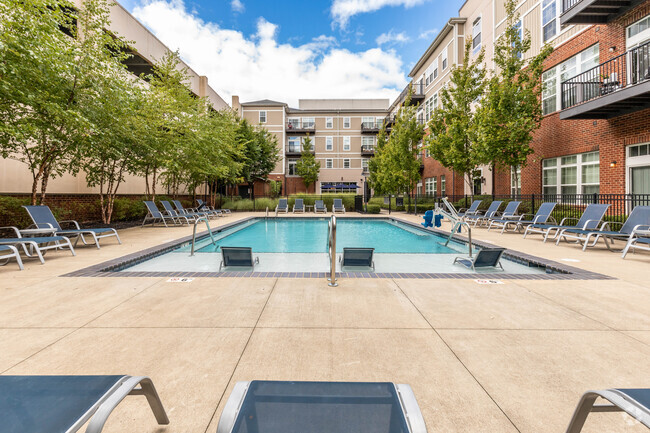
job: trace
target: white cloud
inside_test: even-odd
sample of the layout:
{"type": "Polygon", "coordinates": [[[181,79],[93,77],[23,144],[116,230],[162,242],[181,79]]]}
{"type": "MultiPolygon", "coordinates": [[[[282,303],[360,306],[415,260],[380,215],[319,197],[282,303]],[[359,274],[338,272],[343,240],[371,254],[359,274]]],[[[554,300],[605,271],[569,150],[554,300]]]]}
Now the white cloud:
{"type": "Polygon", "coordinates": [[[245,9],[245,7],[241,0],[231,0],[231,9],[235,12],[240,13],[244,11],[245,9]]]}
{"type": "Polygon", "coordinates": [[[204,21],[188,11],[182,0],[155,0],[134,8],[133,14],[172,50],[178,49],[181,56],[197,73],[208,76],[209,84],[228,102],[232,95],[239,95],[242,102],[266,98],[286,102],[295,107],[299,98],[386,98],[392,100],[407,83],[402,70],[403,65],[400,58],[394,51],[377,48],[354,52],[338,47],[335,38],[323,35],[299,46],[277,42],[278,26],[262,18],[258,18],[256,34],[248,37],[238,31],[220,28],[217,24],[204,21]]]}
{"type": "Polygon", "coordinates": [[[345,28],[352,16],[363,13],[373,12],[387,6],[397,6],[412,7],[423,3],[429,0],[333,0],[331,8],[331,14],[335,23],[339,25],[341,28],[345,28]]]}
{"type": "Polygon", "coordinates": [[[422,32],[420,34],[418,37],[418,39],[431,39],[439,33],[439,31],[437,28],[433,28],[422,32]]]}
{"type": "Polygon", "coordinates": [[[393,30],[391,30],[387,33],[380,34],[376,39],[376,43],[380,46],[386,44],[401,44],[409,41],[410,39],[404,32],[398,33],[393,33],[393,30]]]}

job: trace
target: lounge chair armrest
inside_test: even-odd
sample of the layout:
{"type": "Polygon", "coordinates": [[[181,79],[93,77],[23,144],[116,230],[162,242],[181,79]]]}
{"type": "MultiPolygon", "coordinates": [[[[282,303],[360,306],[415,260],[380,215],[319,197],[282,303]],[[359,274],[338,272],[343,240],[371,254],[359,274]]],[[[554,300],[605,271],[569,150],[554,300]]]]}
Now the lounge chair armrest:
{"type": "Polygon", "coordinates": [[[633,228],[633,233],[635,234],[639,234],[648,233],[650,230],[650,225],[638,225],[633,228]]]}
{"type": "Polygon", "coordinates": [[[561,221],[559,225],[562,226],[564,226],[566,221],[576,221],[580,220],[578,218],[570,217],[564,217],[561,221]]]}
{"type": "Polygon", "coordinates": [[[590,229],[586,227],[591,224],[589,223],[593,223],[595,222],[597,223],[594,229],[592,230],[597,230],[599,225],[603,222],[600,220],[587,220],[583,226],[582,225],[581,229],[586,230],[590,230],[590,229]]]}
{"type": "Polygon", "coordinates": [[[532,220],[535,216],[535,214],[522,214],[519,219],[524,219],[526,217],[531,217],[532,220]]]}
{"type": "Polygon", "coordinates": [[[602,231],[607,231],[609,228],[611,231],[610,226],[613,225],[618,225],[621,227],[622,227],[624,223],[623,222],[607,221],[603,223],[600,229],[602,231]]]}
{"type": "Polygon", "coordinates": [[[12,230],[14,231],[16,236],[14,237],[20,238],[22,237],[18,228],[14,226],[6,226],[4,227],[0,227],[0,230],[12,230]]]}
{"type": "Polygon", "coordinates": [[[27,229],[52,229],[53,231],[54,227],[49,223],[35,223],[27,227],[27,229]]]}
{"type": "Polygon", "coordinates": [[[77,230],[81,230],[80,226],[77,221],[73,220],[66,220],[62,221],[59,221],[59,226],[60,224],[63,228],[63,224],[68,223],[70,223],[74,225],[77,230]]]}

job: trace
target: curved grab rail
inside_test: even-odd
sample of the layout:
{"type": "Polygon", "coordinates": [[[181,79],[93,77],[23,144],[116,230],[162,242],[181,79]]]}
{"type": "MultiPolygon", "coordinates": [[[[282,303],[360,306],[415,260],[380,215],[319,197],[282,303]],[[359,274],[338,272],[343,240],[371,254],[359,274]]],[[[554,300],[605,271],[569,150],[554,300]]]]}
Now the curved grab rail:
{"type": "Polygon", "coordinates": [[[194,256],[194,255],[196,236],[197,224],[198,226],[199,222],[204,221],[208,230],[209,235],[211,239],[213,246],[216,243],[213,236],[207,217],[200,217],[195,220],[194,223],[192,241],[191,248],[191,252],[190,256],[194,256]]]}
{"type": "Polygon", "coordinates": [[[328,249],[330,261],[330,276],[328,279],[328,286],[335,287],[339,285],[336,282],[336,216],[332,214],[330,221],[328,225],[328,249]]]}
{"type": "Polygon", "coordinates": [[[443,202],[449,211],[447,211],[441,208],[437,208],[437,211],[444,216],[446,216],[453,224],[450,234],[447,240],[444,245],[447,246],[453,237],[459,227],[465,226],[467,229],[468,237],[468,241],[469,257],[472,258],[472,245],[471,226],[467,222],[463,221],[456,211],[452,204],[448,202],[447,198],[443,198],[443,202]]]}

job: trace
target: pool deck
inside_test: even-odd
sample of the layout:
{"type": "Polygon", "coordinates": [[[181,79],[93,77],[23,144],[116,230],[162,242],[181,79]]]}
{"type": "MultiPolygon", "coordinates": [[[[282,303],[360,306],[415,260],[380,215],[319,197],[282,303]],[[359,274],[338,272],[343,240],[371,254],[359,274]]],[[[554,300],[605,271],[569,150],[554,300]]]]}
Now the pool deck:
{"type": "MultiPolygon", "coordinates": [[[[338,288],[328,287],[325,279],[269,278],[194,278],[192,282],[170,283],[167,277],[64,277],[60,276],[192,234],[190,227],[135,228],[119,231],[124,245],[103,238],[101,251],[93,247],[77,247],[77,258],[66,252],[48,252],[45,265],[29,259],[21,273],[14,262],[0,268],[0,371],[4,374],[126,374],[151,376],[172,422],[168,427],[157,427],[143,397],[128,397],[109,418],[104,432],[144,432],[215,433],[220,413],[236,381],[257,379],[286,380],[381,381],[411,384],[430,432],[564,432],[581,394],[586,390],[616,387],[650,387],[650,253],[629,254],[625,260],[601,246],[583,253],[578,246],[543,244],[539,235],[525,240],[521,235],[474,229],[473,238],[616,278],[611,280],[503,280],[502,284],[486,285],[465,279],[340,279],[338,288]]],[[[648,430],[623,414],[591,414],[583,432],[644,432],[648,430]]],[[[250,216],[249,212],[218,219],[217,226],[250,216]]],[[[395,213],[398,218],[418,222],[422,218],[395,213]]]]}

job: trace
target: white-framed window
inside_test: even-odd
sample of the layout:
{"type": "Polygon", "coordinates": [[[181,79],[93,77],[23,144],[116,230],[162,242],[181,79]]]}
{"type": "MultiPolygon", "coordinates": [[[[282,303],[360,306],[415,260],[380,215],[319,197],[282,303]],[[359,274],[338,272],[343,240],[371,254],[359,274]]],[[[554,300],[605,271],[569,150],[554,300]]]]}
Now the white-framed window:
{"type": "Polygon", "coordinates": [[[477,17],[473,23],[472,34],[472,44],[473,54],[477,54],[481,48],[481,17],[477,17]]]}
{"type": "Polygon", "coordinates": [[[542,26],[543,42],[546,42],[553,38],[557,33],[558,13],[559,9],[558,0],[543,0],[542,5],[542,26]]]}
{"type": "Polygon", "coordinates": [[[333,149],[333,137],[331,136],[326,136],[325,139],[325,150],[328,151],[332,151],[333,149]]]}
{"type": "Polygon", "coordinates": [[[332,169],[333,167],[333,159],[331,158],[327,158],[326,161],[325,168],[328,169],[332,169]]]}
{"type": "Polygon", "coordinates": [[[563,156],[556,158],[544,159],[542,164],[543,170],[543,194],[590,194],[599,192],[599,151],[580,154],[563,156]]]}
{"type": "Polygon", "coordinates": [[[441,196],[444,197],[446,196],[446,180],[445,175],[441,175],[440,178],[441,196]]]}
{"type": "Polygon", "coordinates": [[[343,139],[343,151],[349,151],[350,149],[351,136],[344,136],[343,139]]]}
{"type": "Polygon", "coordinates": [[[626,45],[627,51],[631,49],[650,40],[650,15],[648,15],[636,22],[626,28],[626,45]]]}
{"type": "Polygon", "coordinates": [[[303,117],[302,120],[302,128],[305,129],[313,129],[315,126],[315,118],[313,117],[303,117]]]}
{"type": "Polygon", "coordinates": [[[432,81],[436,79],[438,77],[439,59],[440,58],[436,58],[434,61],[433,66],[433,72],[432,81]]]}
{"type": "Polygon", "coordinates": [[[289,160],[288,161],[288,169],[287,174],[290,176],[296,176],[297,174],[296,168],[297,166],[297,160],[293,159],[289,160]]]}
{"type": "Polygon", "coordinates": [[[361,160],[362,170],[363,173],[368,173],[369,171],[369,159],[365,158],[364,158],[361,160]]]}
{"type": "Polygon", "coordinates": [[[425,108],[424,112],[425,116],[425,121],[427,122],[429,121],[431,116],[432,98],[428,98],[425,102],[424,106],[425,108]]]}
{"type": "Polygon", "coordinates": [[[442,59],[441,65],[442,63],[441,70],[443,71],[447,68],[448,62],[448,55],[447,51],[448,51],[447,47],[445,47],[441,55],[441,61],[442,59]]]}
{"type": "Polygon", "coordinates": [[[521,193],[521,167],[520,166],[516,167],[511,167],[511,196],[519,196],[521,193]]]}
{"type": "Polygon", "coordinates": [[[302,138],[298,136],[291,136],[289,137],[288,138],[288,149],[286,149],[290,152],[301,152],[302,150],[302,138]]]}
{"type": "Polygon", "coordinates": [[[626,193],[637,194],[650,194],[650,143],[630,145],[626,150],[626,166],[627,174],[626,178],[627,182],[626,189],[626,193]]]}
{"type": "MultiPolygon", "coordinates": [[[[546,71],[542,75],[543,88],[542,95],[542,114],[547,115],[560,109],[562,105],[562,100],[561,83],[581,73],[598,66],[599,62],[599,44],[595,44],[558,65],[546,71]]],[[[585,90],[591,89],[591,86],[585,86],[581,88],[567,89],[571,92],[571,98],[587,98],[589,95],[584,94],[585,90]],[[580,90],[581,96],[577,95],[580,90]]]]}
{"type": "Polygon", "coordinates": [[[326,129],[332,129],[333,127],[333,118],[331,117],[327,117],[326,120],[325,125],[326,129]]]}
{"type": "Polygon", "coordinates": [[[267,111],[259,111],[259,123],[262,124],[267,122],[267,111]]]}
{"type": "Polygon", "coordinates": [[[362,126],[368,129],[370,128],[374,128],[375,126],[375,117],[373,116],[365,116],[363,117],[362,118],[362,126]]]}
{"type": "Polygon", "coordinates": [[[300,118],[288,118],[287,121],[287,129],[300,129],[301,121],[300,123],[300,118]]]}
{"type": "Polygon", "coordinates": [[[375,138],[372,136],[363,136],[361,140],[362,144],[362,149],[367,150],[372,150],[374,147],[375,142],[375,138]]]}
{"type": "Polygon", "coordinates": [[[425,181],[425,194],[428,196],[432,196],[436,194],[437,190],[436,186],[437,182],[437,178],[436,177],[432,177],[430,178],[426,178],[425,181]]]}
{"type": "Polygon", "coordinates": [[[349,129],[351,126],[351,118],[349,117],[344,117],[343,120],[343,128],[345,129],[349,129]]]}
{"type": "Polygon", "coordinates": [[[350,167],[350,159],[348,158],[344,158],[343,161],[343,168],[345,169],[349,169],[350,167]]]}

